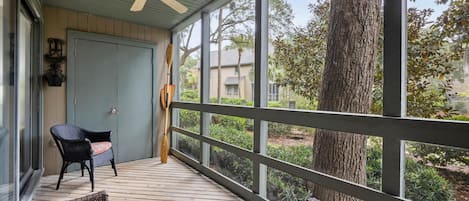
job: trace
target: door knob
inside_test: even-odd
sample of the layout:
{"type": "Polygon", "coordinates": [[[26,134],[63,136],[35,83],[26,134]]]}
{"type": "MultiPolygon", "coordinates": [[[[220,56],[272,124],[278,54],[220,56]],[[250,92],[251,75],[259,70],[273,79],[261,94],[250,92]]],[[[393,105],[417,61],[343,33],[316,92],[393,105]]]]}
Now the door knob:
{"type": "Polygon", "coordinates": [[[110,112],[112,115],[116,115],[120,112],[119,111],[116,107],[112,107],[110,112]]]}

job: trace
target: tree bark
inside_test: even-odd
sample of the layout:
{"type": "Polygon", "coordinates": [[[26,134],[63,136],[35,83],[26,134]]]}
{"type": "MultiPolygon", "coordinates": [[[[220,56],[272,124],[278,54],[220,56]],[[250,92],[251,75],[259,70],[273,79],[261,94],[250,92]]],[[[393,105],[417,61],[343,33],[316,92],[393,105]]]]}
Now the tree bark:
{"type": "Polygon", "coordinates": [[[238,72],[237,76],[238,82],[238,96],[241,100],[242,97],[241,92],[241,74],[240,70],[241,64],[241,58],[243,50],[242,48],[238,48],[238,59],[237,68],[238,72]]]}
{"type": "Polygon", "coordinates": [[[221,76],[221,66],[222,40],[222,25],[223,15],[222,17],[223,12],[223,8],[220,8],[219,10],[218,23],[218,37],[217,41],[218,45],[218,76],[217,83],[218,81],[217,96],[217,103],[221,104],[221,89],[222,85],[221,76]]]}
{"type": "MultiPolygon", "coordinates": [[[[326,59],[318,106],[318,110],[358,113],[369,113],[371,102],[375,62],[379,29],[380,1],[360,0],[331,0],[329,18],[329,30],[326,59]]],[[[348,133],[317,129],[314,141],[313,169],[350,181],[361,184],[366,184],[366,136],[348,133]]],[[[357,199],[329,189],[323,188],[318,184],[313,186],[313,196],[323,201],[351,201],[357,199]]]]}

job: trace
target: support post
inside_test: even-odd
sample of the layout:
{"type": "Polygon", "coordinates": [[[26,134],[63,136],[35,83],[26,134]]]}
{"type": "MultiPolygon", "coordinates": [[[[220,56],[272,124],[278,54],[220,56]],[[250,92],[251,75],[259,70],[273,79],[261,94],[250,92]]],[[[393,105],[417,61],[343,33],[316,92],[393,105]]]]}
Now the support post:
{"type": "MultiPolygon", "coordinates": [[[[173,59],[172,76],[171,78],[172,82],[175,86],[174,100],[179,101],[180,99],[180,95],[179,72],[180,57],[179,53],[180,43],[180,37],[179,33],[177,33],[173,32],[171,41],[173,44],[173,55],[174,55],[173,59]]],[[[171,126],[179,127],[179,109],[177,109],[171,108],[171,126]]],[[[178,146],[178,138],[172,131],[171,134],[170,147],[175,148],[179,147],[178,146]]],[[[157,99],[154,101],[155,105],[158,101],[158,99],[157,99]]]]}
{"type": "MultiPolygon", "coordinates": [[[[200,80],[201,86],[200,85],[201,93],[201,98],[200,103],[205,104],[209,103],[210,93],[209,95],[210,87],[210,14],[207,12],[202,12],[201,15],[201,76],[200,80]]],[[[200,112],[200,134],[204,136],[210,136],[210,127],[211,117],[210,113],[200,112]]],[[[209,166],[210,158],[210,147],[207,143],[200,141],[200,146],[201,150],[199,162],[205,166],[209,166]]]]}
{"type": "MultiPolygon", "coordinates": [[[[407,45],[406,32],[407,28],[406,19],[407,12],[406,5],[406,0],[384,0],[384,70],[383,99],[383,116],[402,117],[406,115],[406,55],[406,43],[407,45]]],[[[405,148],[404,142],[397,138],[389,137],[385,137],[383,140],[382,188],[383,192],[396,196],[404,197],[405,148]]]]}
{"type": "MultiPolygon", "coordinates": [[[[268,0],[256,0],[255,13],[256,14],[255,21],[256,26],[255,39],[255,64],[254,68],[255,73],[254,100],[254,107],[258,108],[267,107],[267,92],[266,88],[268,81],[268,59],[268,0]]],[[[267,130],[267,122],[257,118],[254,121],[254,145],[253,150],[255,154],[265,155],[267,148],[267,139],[268,135],[267,130]]],[[[253,192],[260,195],[262,197],[266,197],[267,185],[267,169],[266,165],[262,164],[258,161],[253,161],[253,192]]]]}

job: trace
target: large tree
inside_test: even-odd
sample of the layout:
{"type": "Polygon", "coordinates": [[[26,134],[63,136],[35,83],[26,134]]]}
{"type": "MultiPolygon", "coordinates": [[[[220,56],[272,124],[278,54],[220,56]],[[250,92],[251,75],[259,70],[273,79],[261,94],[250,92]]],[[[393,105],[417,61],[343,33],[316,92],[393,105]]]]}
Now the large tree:
{"type": "MultiPolygon", "coordinates": [[[[408,90],[408,115],[428,118],[443,117],[451,115],[451,109],[448,105],[448,96],[451,92],[453,81],[454,73],[460,71],[458,65],[454,65],[455,61],[460,61],[468,49],[469,41],[469,12],[466,0],[438,1],[447,4],[448,8],[433,22],[429,21],[429,16],[434,12],[430,9],[423,9],[409,8],[408,13],[408,90]]],[[[323,103],[318,106],[320,110],[337,110],[337,108],[324,107],[324,104],[342,104],[353,102],[348,90],[336,93],[329,91],[337,88],[335,82],[341,82],[343,78],[348,82],[358,78],[362,81],[366,80],[369,87],[368,73],[364,80],[363,75],[345,78],[324,70],[324,62],[332,61],[329,52],[331,47],[337,47],[333,53],[340,54],[347,57],[352,54],[343,51],[351,48],[345,47],[330,46],[331,42],[351,42],[336,36],[336,41],[330,41],[331,35],[327,32],[331,31],[330,26],[338,27],[332,23],[329,27],[329,20],[333,20],[334,15],[329,15],[329,0],[320,0],[310,6],[314,15],[306,28],[297,28],[291,36],[286,38],[278,38],[273,42],[275,49],[272,59],[277,67],[284,70],[277,81],[297,93],[313,101],[317,100],[321,89],[321,94],[330,95],[329,100],[322,95],[321,98],[323,103]],[[342,100],[335,99],[331,96],[344,99],[339,103],[332,102],[342,100]],[[327,61],[325,54],[327,48],[327,61]],[[327,47],[324,41],[328,41],[327,47]],[[324,79],[329,79],[329,83],[324,79]]],[[[374,80],[372,98],[372,113],[378,114],[382,113],[382,82],[383,78],[382,71],[382,24],[378,43],[374,67],[374,80]]],[[[332,135],[333,139],[321,138],[325,140],[318,139],[315,144],[321,146],[325,149],[329,149],[329,143],[336,144],[337,140],[336,135],[332,135]]],[[[343,152],[352,149],[363,154],[363,147],[350,147],[347,139],[344,147],[334,147],[329,150],[335,149],[343,152]]],[[[322,158],[328,163],[343,163],[342,158],[334,158],[331,152],[330,157],[322,158]]],[[[344,161],[354,160],[357,156],[361,161],[363,157],[359,154],[351,156],[344,161]]],[[[332,173],[337,169],[334,165],[328,166],[324,165],[326,169],[331,169],[332,173]]],[[[352,112],[366,112],[366,106],[360,110],[348,110],[352,112]]],[[[369,91],[362,91],[357,89],[353,92],[369,94],[369,91]]],[[[343,69],[331,68],[332,71],[341,73],[343,69]]],[[[354,181],[355,180],[336,174],[334,175],[354,181]]],[[[315,154],[321,151],[315,146],[315,154]]],[[[315,157],[315,163],[319,162],[319,157],[315,157]]],[[[349,174],[354,171],[353,167],[349,172],[344,174],[349,174]]],[[[344,136],[352,137],[353,135],[345,134],[344,136]]],[[[338,65],[342,64],[339,59],[338,65]]]]}
{"type": "MultiPolygon", "coordinates": [[[[376,56],[380,26],[380,1],[358,0],[331,0],[330,7],[326,58],[325,63],[318,106],[319,110],[359,113],[368,113],[370,109],[376,56]]],[[[316,129],[314,144],[313,169],[361,184],[366,184],[366,136],[320,129],[316,129]]],[[[356,200],[315,184],[314,196],[321,200],[356,200]]]]}

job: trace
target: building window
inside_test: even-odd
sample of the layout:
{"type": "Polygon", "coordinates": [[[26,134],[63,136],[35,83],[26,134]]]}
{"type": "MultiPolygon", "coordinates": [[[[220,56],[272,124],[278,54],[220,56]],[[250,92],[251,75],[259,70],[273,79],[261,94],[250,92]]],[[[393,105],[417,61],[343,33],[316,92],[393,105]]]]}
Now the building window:
{"type": "Polygon", "coordinates": [[[269,83],[268,88],[268,101],[279,101],[279,86],[277,84],[273,83],[269,83]]]}
{"type": "Polygon", "coordinates": [[[239,94],[239,92],[238,85],[226,85],[226,94],[229,96],[238,96],[239,94]]]}

